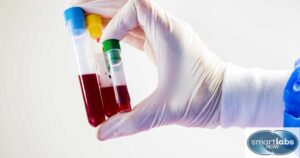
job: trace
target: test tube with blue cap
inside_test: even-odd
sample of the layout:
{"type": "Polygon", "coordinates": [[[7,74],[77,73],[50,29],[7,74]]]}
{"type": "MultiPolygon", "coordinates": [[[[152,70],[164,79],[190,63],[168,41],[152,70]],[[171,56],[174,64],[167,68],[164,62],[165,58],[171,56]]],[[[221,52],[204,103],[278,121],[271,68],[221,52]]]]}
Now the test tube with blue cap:
{"type": "Polygon", "coordinates": [[[76,55],[79,72],[79,78],[82,92],[86,110],[88,120],[91,125],[95,127],[105,121],[105,117],[99,84],[96,68],[94,56],[88,36],[86,30],[85,15],[83,10],[79,7],[73,7],[64,11],[64,15],[66,23],[67,28],[71,37],[74,49],[76,55]]]}

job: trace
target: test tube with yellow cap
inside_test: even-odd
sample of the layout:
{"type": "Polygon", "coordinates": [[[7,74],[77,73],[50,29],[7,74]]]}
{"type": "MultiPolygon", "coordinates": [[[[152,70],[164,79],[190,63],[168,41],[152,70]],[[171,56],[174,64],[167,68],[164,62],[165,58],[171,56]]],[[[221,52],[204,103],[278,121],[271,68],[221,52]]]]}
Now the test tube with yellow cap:
{"type": "Polygon", "coordinates": [[[102,99],[104,110],[106,116],[109,117],[119,112],[119,107],[117,103],[116,102],[112,81],[109,74],[107,66],[106,67],[105,57],[102,50],[102,46],[100,42],[100,40],[102,33],[102,21],[101,16],[93,14],[90,14],[86,16],[87,31],[89,32],[89,36],[92,42],[93,51],[95,56],[99,81],[101,83],[99,83],[102,99]]]}

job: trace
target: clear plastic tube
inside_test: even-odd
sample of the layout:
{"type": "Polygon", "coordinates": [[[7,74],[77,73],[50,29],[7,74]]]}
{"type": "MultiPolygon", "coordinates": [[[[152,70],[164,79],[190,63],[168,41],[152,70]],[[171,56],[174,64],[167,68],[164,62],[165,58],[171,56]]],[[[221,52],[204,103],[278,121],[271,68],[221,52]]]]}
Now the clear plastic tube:
{"type": "Polygon", "coordinates": [[[98,15],[92,14],[90,14],[86,16],[87,28],[92,45],[93,50],[96,61],[97,68],[97,72],[100,83],[99,83],[104,109],[105,114],[108,118],[119,112],[119,107],[116,101],[113,86],[111,78],[106,66],[105,57],[102,50],[102,46],[100,42],[101,33],[102,25],[101,17],[98,15]]]}
{"type": "Polygon", "coordinates": [[[91,45],[89,41],[89,38],[85,30],[85,22],[84,13],[82,9],[78,7],[74,7],[68,9],[64,12],[66,23],[67,28],[70,34],[77,60],[77,64],[79,72],[79,78],[83,97],[87,114],[88,120],[91,125],[95,127],[105,121],[104,109],[103,108],[98,80],[96,69],[95,61],[92,50],[91,45]]]}
{"type": "Polygon", "coordinates": [[[114,39],[110,39],[103,42],[104,47],[104,51],[108,68],[113,82],[113,86],[116,98],[117,103],[119,106],[119,111],[122,112],[131,111],[130,97],[128,91],[126,82],[124,72],[123,66],[120,54],[121,50],[120,48],[119,41],[114,39]]]}

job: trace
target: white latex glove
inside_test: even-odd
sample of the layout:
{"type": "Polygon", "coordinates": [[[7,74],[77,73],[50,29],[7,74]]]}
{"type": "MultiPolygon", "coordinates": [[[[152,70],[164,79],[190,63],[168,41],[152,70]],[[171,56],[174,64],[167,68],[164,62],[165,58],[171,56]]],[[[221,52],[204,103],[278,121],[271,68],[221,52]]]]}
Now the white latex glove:
{"type": "MultiPolygon", "coordinates": [[[[130,44],[146,52],[153,60],[157,67],[158,75],[158,86],[154,93],[137,105],[131,112],[118,114],[110,118],[100,126],[98,137],[102,140],[128,135],[147,130],[154,127],[171,124],[176,124],[185,126],[202,127],[214,127],[219,125],[220,117],[220,106],[221,88],[225,64],[210,51],[207,48],[190,26],[183,22],[171,16],[151,1],[145,0],[130,0],[113,18],[107,26],[103,33],[102,40],[109,39],[123,39],[130,44]]],[[[83,3],[84,9],[91,11],[83,3]]]]}
{"type": "Polygon", "coordinates": [[[291,70],[264,70],[259,68],[255,68],[247,69],[230,63],[227,65],[224,77],[222,89],[221,110],[221,123],[222,127],[230,127],[234,126],[241,127],[282,127],[283,123],[283,119],[284,105],[283,96],[284,88],[291,73],[291,70]]]}

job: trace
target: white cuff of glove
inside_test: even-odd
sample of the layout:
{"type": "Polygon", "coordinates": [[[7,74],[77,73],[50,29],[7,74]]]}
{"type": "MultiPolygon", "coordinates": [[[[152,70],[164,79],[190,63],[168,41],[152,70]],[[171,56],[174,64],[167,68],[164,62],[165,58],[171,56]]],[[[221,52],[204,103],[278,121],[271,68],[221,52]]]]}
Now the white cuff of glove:
{"type": "Polygon", "coordinates": [[[225,73],[223,82],[221,104],[221,115],[220,122],[222,127],[229,127],[233,126],[242,127],[278,127],[283,125],[283,113],[284,109],[283,94],[283,90],[285,86],[290,75],[291,71],[276,71],[264,70],[257,68],[246,69],[232,64],[228,64],[225,73]]]}

